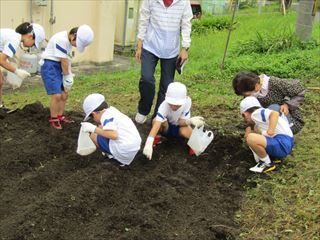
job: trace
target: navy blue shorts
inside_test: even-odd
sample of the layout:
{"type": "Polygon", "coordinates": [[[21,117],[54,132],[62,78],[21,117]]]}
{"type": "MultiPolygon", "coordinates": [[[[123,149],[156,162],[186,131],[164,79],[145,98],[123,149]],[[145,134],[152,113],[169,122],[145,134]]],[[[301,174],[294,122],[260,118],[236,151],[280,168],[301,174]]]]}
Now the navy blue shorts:
{"type": "Polygon", "coordinates": [[[179,130],[180,130],[180,126],[179,125],[175,125],[168,123],[169,126],[167,131],[162,133],[163,136],[170,137],[180,137],[179,130]]]}
{"type": "Polygon", "coordinates": [[[279,134],[274,137],[266,137],[267,143],[266,151],[270,157],[277,158],[283,158],[290,154],[294,145],[294,138],[286,135],[280,134],[279,134]]]}
{"type": "Polygon", "coordinates": [[[45,61],[44,59],[44,63],[41,68],[41,76],[43,80],[46,91],[48,95],[57,94],[62,93],[64,90],[63,83],[63,79],[61,63],[56,61],[46,59],[45,61]]]}
{"type": "Polygon", "coordinates": [[[97,140],[100,150],[108,154],[109,154],[113,155],[112,154],[109,147],[109,143],[110,139],[108,138],[102,137],[104,136],[97,135],[97,140]]]}

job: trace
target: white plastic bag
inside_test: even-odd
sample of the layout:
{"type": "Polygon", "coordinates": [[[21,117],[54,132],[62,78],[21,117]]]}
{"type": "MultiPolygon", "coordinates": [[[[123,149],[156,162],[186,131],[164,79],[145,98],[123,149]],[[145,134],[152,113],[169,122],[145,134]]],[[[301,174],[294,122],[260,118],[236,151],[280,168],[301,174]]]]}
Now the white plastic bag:
{"type": "Polygon", "coordinates": [[[195,152],[196,156],[198,156],[203,152],[204,152],[207,147],[212,141],[214,137],[214,135],[212,131],[205,131],[203,130],[204,126],[199,127],[201,128],[196,127],[194,128],[190,137],[187,144],[188,144],[191,149],[195,152]]]}
{"type": "Polygon", "coordinates": [[[77,152],[78,154],[83,156],[88,155],[92,153],[96,150],[96,146],[92,140],[91,139],[89,135],[90,134],[83,131],[82,132],[82,127],[81,127],[78,138],[78,143],[77,152]]]}
{"type": "Polygon", "coordinates": [[[7,74],[6,78],[6,82],[10,84],[11,85],[13,89],[20,88],[22,84],[22,82],[23,80],[15,74],[11,72],[8,71],[7,74]]]}

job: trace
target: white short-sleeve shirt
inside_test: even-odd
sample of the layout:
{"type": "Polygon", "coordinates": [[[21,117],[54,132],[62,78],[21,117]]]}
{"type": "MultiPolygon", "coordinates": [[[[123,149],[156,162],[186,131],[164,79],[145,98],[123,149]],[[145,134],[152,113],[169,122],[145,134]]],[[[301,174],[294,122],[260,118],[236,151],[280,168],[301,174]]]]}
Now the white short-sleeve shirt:
{"type": "Polygon", "coordinates": [[[157,112],[156,119],[156,120],[161,122],[168,121],[168,123],[175,125],[179,125],[179,119],[189,119],[191,114],[190,111],[192,102],[190,97],[187,97],[186,103],[179,108],[178,110],[174,111],[171,109],[169,103],[164,100],[159,107],[157,112]]]}
{"type": "MultiPolygon", "coordinates": [[[[272,111],[272,110],[269,109],[259,108],[252,113],[251,118],[255,123],[258,129],[262,132],[268,131],[269,121],[270,123],[269,118],[272,111]]],[[[278,118],[278,122],[275,129],[275,135],[280,134],[286,135],[292,137],[293,137],[293,134],[288,123],[284,118],[280,117],[278,118]]]]}
{"type": "Polygon", "coordinates": [[[68,38],[68,33],[67,31],[63,31],[53,35],[50,39],[45,50],[42,55],[42,58],[60,62],[61,60],[59,59],[64,58],[68,58],[71,52],[72,48],[72,46],[68,38]]]}
{"type": "Polygon", "coordinates": [[[5,28],[4,29],[0,29],[0,52],[1,52],[11,58],[15,55],[21,41],[21,36],[20,34],[15,32],[13,29],[5,28]]]}
{"type": "Polygon", "coordinates": [[[141,138],[139,133],[135,125],[131,119],[120,111],[113,107],[108,107],[102,115],[101,120],[101,125],[104,130],[116,130],[118,133],[118,138],[115,140],[110,139],[109,143],[109,147],[111,152],[115,159],[124,164],[129,165],[132,161],[137,153],[140,149],[141,142],[141,138]]]}

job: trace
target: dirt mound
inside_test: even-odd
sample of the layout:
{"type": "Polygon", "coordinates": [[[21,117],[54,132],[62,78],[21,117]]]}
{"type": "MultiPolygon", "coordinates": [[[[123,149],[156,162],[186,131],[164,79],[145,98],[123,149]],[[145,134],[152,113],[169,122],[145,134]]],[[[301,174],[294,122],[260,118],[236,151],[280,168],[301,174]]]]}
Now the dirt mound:
{"type": "MultiPolygon", "coordinates": [[[[239,206],[249,172],[248,150],[243,147],[241,137],[236,135],[217,135],[205,154],[199,157],[190,157],[185,144],[176,140],[166,141],[155,148],[153,160],[149,162],[140,152],[128,170],[124,170],[104,158],[98,150],[90,156],[82,157],[76,154],[77,139],[80,123],[83,117],[80,113],[70,113],[71,117],[76,120],[75,124],[65,125],[61,132],[50,128],[47,121],[50,112],[38,102],[8,115],[0,115],[0,224],[1,240],[16,239],[75,239],[79,240],[126,239],[165,239],[236,239],[239,227],[234,220],[234,215],[239,206]]],[[[138,128],[144,140],[150,126],[138,128]]]]}

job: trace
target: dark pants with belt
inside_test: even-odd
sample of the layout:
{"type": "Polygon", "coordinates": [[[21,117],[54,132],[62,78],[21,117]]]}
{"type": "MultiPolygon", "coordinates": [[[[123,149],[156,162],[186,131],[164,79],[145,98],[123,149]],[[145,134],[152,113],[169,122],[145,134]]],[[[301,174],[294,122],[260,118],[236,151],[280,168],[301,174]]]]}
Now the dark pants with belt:
{"type": "Polygon", "coordinates": [[[150,52],[142,48],[141,59],[141,76],[139,84],[140,98],[138,108],[138,112],[143,115],[147,115],[150,113],[155,93],[155,76],[154,78],[155,69],[159,60],[160,59],[161,74],[160,81],[160,85],[156,104],[153,117],[156,115],[158,108],[165,98],[165,94],[168,86],[174,79],[175,72],[175,68],[177,56],[173,58],[169,59],[164,59],[159,58],[150,52]]]}

